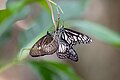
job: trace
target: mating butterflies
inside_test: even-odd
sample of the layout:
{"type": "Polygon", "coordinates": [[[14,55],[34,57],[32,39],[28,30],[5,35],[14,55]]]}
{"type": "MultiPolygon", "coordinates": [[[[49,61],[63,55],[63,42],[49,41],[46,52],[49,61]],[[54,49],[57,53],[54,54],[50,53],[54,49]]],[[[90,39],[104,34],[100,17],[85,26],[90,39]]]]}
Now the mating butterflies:
{"type": "Polygon", "coordinates": [[[73,46],[77,44],[78,42],[79,44],[84,43],[82,44],[87,43],[85,44],[92,42],[92,39],[86,35],[85,35],[81,33],[70,29],[64,28],[64,26],[62,27],[54,32],[55,33],[51,34],[47,32],[48,33],[44,36],[34,44],[30,51],[30,55],[33,57],[43,56],[46,55],[50,55],[54,53],[56,53],[58,57],[58,58],[63,59],[71,59],[73,61],[77,62],[78,60],[78,56],[76,52],[73,48],[73,46]]]}

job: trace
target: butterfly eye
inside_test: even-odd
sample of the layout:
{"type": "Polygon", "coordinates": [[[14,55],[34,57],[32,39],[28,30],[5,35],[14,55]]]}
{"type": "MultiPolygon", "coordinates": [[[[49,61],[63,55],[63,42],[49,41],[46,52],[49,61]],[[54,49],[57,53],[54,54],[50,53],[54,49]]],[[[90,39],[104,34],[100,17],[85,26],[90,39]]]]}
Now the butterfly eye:
{"type": "Polygon", "coordinates": [[[53,36],[48,32],[47,30],[47,35],[49,36],[53,36]]]}
{"type": "Polygon", "coordinates": [[[65,30],[64,29],[64,25],[61,29],[60,27],[60,32],[64,32],[65,30]]]}

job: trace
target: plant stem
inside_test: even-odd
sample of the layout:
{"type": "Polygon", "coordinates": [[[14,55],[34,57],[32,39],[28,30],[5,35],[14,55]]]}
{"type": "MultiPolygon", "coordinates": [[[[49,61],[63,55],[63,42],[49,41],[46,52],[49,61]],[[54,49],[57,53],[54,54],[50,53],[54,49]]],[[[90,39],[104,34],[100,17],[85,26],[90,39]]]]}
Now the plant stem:
{"type": "Polygon", "coordinates": [[[51,3],[47,0],[46,0],[50,9],[52,17],[52,19],[54,26],[55,31],[57,28],[56,22],[54,16],[53,9],[51,3]]]}

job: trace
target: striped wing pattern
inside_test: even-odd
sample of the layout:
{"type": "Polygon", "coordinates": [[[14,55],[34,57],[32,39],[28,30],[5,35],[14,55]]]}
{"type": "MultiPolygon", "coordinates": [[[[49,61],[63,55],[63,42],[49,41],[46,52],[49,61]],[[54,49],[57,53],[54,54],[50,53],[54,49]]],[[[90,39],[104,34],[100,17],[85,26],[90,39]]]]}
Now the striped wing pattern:
{"type": "Polygon", "coordinates": [[[66,41],[68,42],[66,43],[68,43],[72,46],[76,45],[76,43],[82,44],[80,43],[87,44],[93,41],[92,40],[92,39],[86,35],[82,33],[69,29],[65,28],[62,27],[60,30],[62,33],[61,38],[66,41]]]}
{"type": "Polygon", "coordinates": [[[78,60],[78,56],[76,52],[73,48],[73,46],[77,44],[77,43],[82,44],[80,43],[87,44],[93,41],[92,40],[92,39],[86,35],[82,33],[69,29],[63,27],[58,30],[59,40],[58,38],[59,42],[58,40],[59,44],[59,47],[56,53],[58,57],[58,58],[62,59],[66,59],[67,58],[72,60],[73,61],[77,62],[78,60]]]}
{"type": "Polygon", "coordinates": [[[56,53],[58,57],[58,58],[63,59],[67,59],[67,58],[72,60],[73,61],[77,62],[78,60],[78,56],[76,52],[69,44],[62,40],[59,42],[59,47],[57,51],[56,52],[56,53]]]}

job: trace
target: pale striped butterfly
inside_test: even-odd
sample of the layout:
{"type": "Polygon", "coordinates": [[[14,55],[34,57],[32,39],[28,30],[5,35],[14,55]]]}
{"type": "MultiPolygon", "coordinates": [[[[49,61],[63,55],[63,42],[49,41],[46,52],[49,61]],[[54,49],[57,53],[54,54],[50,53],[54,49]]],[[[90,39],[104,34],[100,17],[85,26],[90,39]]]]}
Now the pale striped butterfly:
{"type": "Polygon", "coordinates": [[[64,26],[61,27],[61,28],[57,30],[58,37],[58,41],[59,47],[56,52],[57,56],[61,59],[66,59],[67,58],[72,60],[76,62],[77,60],[78,62],[78,56],[76,52],[73,48],[73,46],[77,44],[77,43],[82,44],[80,43],[86,44],[92,42],[92,39],[86,35],[84,34],[70,29],[64,28],[64,26]]]}

